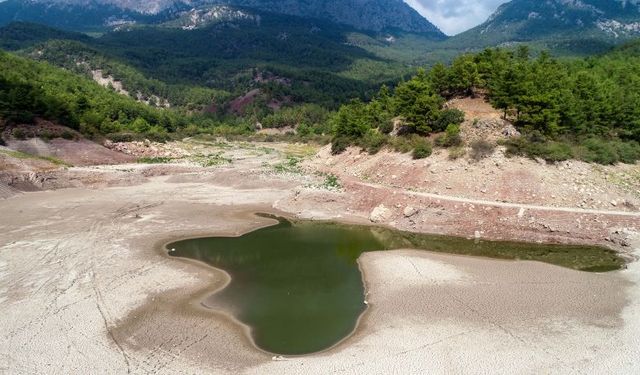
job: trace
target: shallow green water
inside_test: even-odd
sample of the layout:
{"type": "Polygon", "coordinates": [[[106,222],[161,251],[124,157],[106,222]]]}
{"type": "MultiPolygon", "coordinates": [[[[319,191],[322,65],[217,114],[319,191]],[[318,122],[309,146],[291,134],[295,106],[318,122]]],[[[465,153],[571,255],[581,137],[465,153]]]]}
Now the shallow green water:
{"type": "Polygon", "coordinates": [[[184,240],[167,245],[171,256],[198,260],[227,271],[231,277],[231,283],[213,297],[217,303],[227,306],[239,320],[252,327],[252,335],[256,344],[267,351],[280,354],[304,354],[323,350],[333,345],[351,333],[365,308],[363,283],[357,260],[361,253],[368,251],[404,248],[415,248],[441,252],[502,258],[539,260],[572,268],[593,271],[606,271],[620,268],[624,263],[613,251],[597,247],[537,245],[505,242],[483,242],[451,237],[422,235],[393,231],[387,229],[326,223],[302,222],[292,223],[280,218],[279,224],[252,232],[237,238],[215,237],[184,240]]]}

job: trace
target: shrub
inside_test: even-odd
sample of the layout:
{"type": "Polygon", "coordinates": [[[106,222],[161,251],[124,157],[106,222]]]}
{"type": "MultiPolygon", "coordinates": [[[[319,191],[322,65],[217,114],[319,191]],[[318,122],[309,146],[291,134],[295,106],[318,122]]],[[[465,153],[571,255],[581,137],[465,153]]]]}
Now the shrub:
{"type": "Polygon", "coordinates": [[[387,137],[384,135],[373,131],[369,131],[359,143],[359,145],[369,153],[371,154],[375,154],[381,150],[387,142],[387,137]]]}
{"type": "Polygon", "coordinates": [[[621,162],[630,164],[634,164],[638,160],[640,160],[640,144],[634,141],[628,142],[621,142],[619,141],[614,144],[617,153],[621,162]]]}
{"type": "Polygon", "coordinates": [[[75,139],[75,135],[70,131],[68,130],[64,130],[61,134],[62,139],[71,140],[75,139]]]}
{"type": "Polygon", "coordinates": [[[351,141],[349,138],[345,137],[335,137],[332,141],[332,145],[331,152],[333,155],[337,155],[342,153],[351,145],[351,141]]]}
{"type": "Polygon", "coordinates": [[[56,135],[50,131],[48,130],[43,130],[40,134],[40,138],[45,141],[49,141],[52,139],[56,138],[56,135]]]}
{"type": "Polygon", "coordinates": [[[447,147],[460,146],[462,143],[462,139],[460,135],[460,126],[455,124],[451,124],[447,126],[445,133],[437,137],[435,142],[437,146],[443,147],[447,147]]]}
{"type": "Polygon", "coordinates": [[[450,160],[454,160],[458,159],[462,157],[466,154],[466,151],[464,147],[459,146],[457,147],[453,147],[449,149],[449,152],[448,157],[450,160]]]}
{"type": "Polygon", "coordinates": [[[415,141],[413,152],[413,158],[416,159],[422,159],[426,158],[431,155],[432,151],[432,147],[428,140],[424,139],[420,139],[415,141]]]}
{"type": "Polygon", "coordinates": [[[484,140],[478,140],[471,143],[471,156],[474,160],[478,161],[487,157],[493,154],[495,147],[492,143],[484,140]]]}
{"type": "Polygon", "coordinates": [[[542,158],[548,162],[555,162],[567,160],[573,158],[573,152],[570,146],[564,143],[555,142],[551,142],[543,147],[540,155],[536,155],[542,158]]]}
{"type": "Polygon", "coordinates": [[[5,140],[3,139],[1,133],[0,136],[0,146],[5,146],[6,144],[5,140]]]}
{"type": "Polygon", "coordinates": [[[385,121],[384,121],[379,125],[378,130],[383,134],[389,134],[394,130],[394,126],[393,121],[389,120],[385,121]]]}
{"type": "Polygon", "coordinates": [[[323,188],[331,190],[336,190],[341,189],[341,185],[339,179],[336,175],[332,174],[327,174],[329,175],[326,175],[325,179],[322,185],[323,188]]]}
{"type": "Polygon", "coordinates": [[[433,129],[436,131],[442,131],[446,129],[451,125],[460,127],[459,126],[464,120],[465,116],[464,112],[457,109],[447,109],[442,111],[433,125],[433,129]]]}
{"type": "Polygon", "coordinates": [[[14,130],[13,128],[12,135],[13,137],[19,140],[24,140],[27,138],[27,134],[23,129],[19,128],[15,128],[14,130]]]}
{"type": "Polygon", "coordinates": [[[583,155],[583,160],[589,162],[593,162],[601,164],[615,164],[619,159],[619,158],[614,147],[610,144],[600,139],[595,138],[591,138],[586,140],[583,144],[586,152],[583,155]]]}
{"type": "Polygon", "coordinates": [[[390,142],[391,146],[394,150],[395,151],[401,153],[407,153],[413,150],[413,145],[410,137],[400,136],[399,137],[395,137],[391,138],[390,142]]]}

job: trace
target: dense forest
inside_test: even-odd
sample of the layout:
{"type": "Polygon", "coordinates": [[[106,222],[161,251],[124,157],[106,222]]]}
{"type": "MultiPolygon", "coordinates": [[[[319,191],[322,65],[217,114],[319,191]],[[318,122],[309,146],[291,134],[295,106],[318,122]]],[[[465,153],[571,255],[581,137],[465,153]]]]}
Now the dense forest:
{"type": "Polygon", "coordinates": [[[631,43],[603,56],[572,60],[558,60],[543,52],[533,58],[526,46],[516,50],[489,49],[477,54],[460,55],[449,67],[438,63],[429,72],[422,70],[410,80],[400,83],[392,93],[384,85],[375,99],[366,104],[358,101],[342,106],[333,120],[335,133],[333,143],[334,152],[339,152],[352,143],[374,152],[385,144],[398,144],[397,139],[384,135],[394,129],[391,123],[395,118],[407,135],[426,135],[445,131],[435,142],[443,146],[460,145],[459,124],[464,120],[460,112],[442,108],[446,100],[455,97],[485,95],[495,108],[502,110],[505,118],[511,121],[523,133],[522,137],[505,142],[509,153],[540,157],[549,161],[555,161],[575,158],[607,164],[619,161],[634,162],[640,158],[640,66],[639,43],[631,43]]]}
{"type": "Polygon", "coordinates": [[[47,63],[37,62],[5,52],[0,51],[0,121],[0,125],[7,126],[32,123],[38,118],[53,121],[79,131],[88,137],[105,136],[115,139],[146,138],[157,140],[166,140],[172,135],[178,137],[200,133],[228,135],[253,133],[257,122],[263,121],[267,128],[297,127],[299,135],[309,137],[329,132],[327,121],[329,110],[317,105],[307,104],[283,108],[277,111],[268,111],[257,102],[253,105],[260,108],[252,112],[248,110],[246,116],[225,115],[180,109],[163,109],[146,104],[102,86],[90,79],[66,70],[54,67],[47,63]]]}
{"type": "MultiPolygon", "coordinates": [[[[446,107],[446,102],[454,97],[483,96],[522,132],[523,136],[503,142],[509,153],[559,161],[573,158],[602,163],[633,162],[640,158],[640,42],[630,43],[603,55],[585,58],[557,59],[544,52],[532,52],[526,47],[488,49],[476,54],[461,54],[449,64],[438,63],[404,80],[404,73],[412,68],[374,54],[376,39],[362,34],[343,40],[343,30],[329,30],[310,34],[306,23],[299,20],[289,26],[298,34],[282,35],[275,33],[266,38],[255,29],[235,29],[227,24],[212,25],[188,34],[185,30],[140,28],[111,33],[97,39],[29,24],[15,24],[0,31],[0,45],[19,54],[0,53],[0,116],[6,125],[31,122],[36,118],[49,119],[79,130],[86,135],[124,139],[137,134],[154,140],[199,133],[252,135],[258,126],[296,130],[297,139],[331,140],[336,154],[352,144],[374,153],[386,146],[404,152],[412,151],[415,158],[427,157],[433,147],[463,148],[466,141],[459,136],[464,113],[446,107]],[[98,69],[122,82],[131,95],[121,95],[90,80],[91,75],[98,69]],[[235,32],[235,44],[213,38],[222,32],[235,32]],[[154,99],[167,100],[171,108],[165,108],[154,99]],[[355,46],[368,44],[369,50],[355,46]],[[290,62],[297,55],[305,58],[290,62]]],[[[282,19],[262,20],[262,32],[281,24],[282,19]]]]}
{"type": "Polygon", "coordinates": [[[333,109],[351,98],[368,98],[380,84],[393,82],[414,70],[395,58],[408,59],[412,57],[394,55],[395,47],[389,46],[384,50],[394,58],[377,55],[382,38],[354,32],[347,27],[293,17],[269,14],[261,17],[259,25],[251,19],[237,21],[233,23],[212,23],[193,30],[185,30],[167,25],[131,27],[91,38],[79,33],[65,32],[39,25],[17,22],[0,29],[0,48],[82,73],[82,67],[108,71],[130,91],[161,97],[178,106],[202,107],[213,102],[220,106],[252,89],[267,86],[263,94],[267,101],[284,99],[297,103],[312,103],[333,109]],[[256,80],[257,71],[268,79],[256,80]]]}
{"type": "Polygon", "coordinates": [[[147,134],[158,139],[168,132],[172,132],[188,125],[185,117],[175,112],[156,109],[109,90],[88,79],[43,63],[35,62],[0,51],[0,115],[8,124],[17,123],[30,123],[37,117],[54,121],[80,131],[87,135],[115,133],[127,130],[147,134]]]}

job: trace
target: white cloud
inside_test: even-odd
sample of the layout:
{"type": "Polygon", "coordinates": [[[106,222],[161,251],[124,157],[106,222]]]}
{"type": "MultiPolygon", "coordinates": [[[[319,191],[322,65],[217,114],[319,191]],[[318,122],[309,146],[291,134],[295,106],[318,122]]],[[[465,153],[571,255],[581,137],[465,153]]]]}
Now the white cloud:
{"type": "Polygon", "coordinates": [[[403,0],[417,11],[441,29],[445,33],[449,35],[454,35],[467,30],[484,22],[497,8],[501,4],[507,2],[506,0],[403,0]]]}

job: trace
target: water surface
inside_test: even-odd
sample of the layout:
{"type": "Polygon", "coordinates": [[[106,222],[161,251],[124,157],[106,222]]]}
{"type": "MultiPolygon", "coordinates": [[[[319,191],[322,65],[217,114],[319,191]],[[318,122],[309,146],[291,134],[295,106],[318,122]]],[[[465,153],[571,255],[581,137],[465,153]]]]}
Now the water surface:
{"type": "Polygon", "coordinates": [[[231,284],[214,296],[216,303],[223,306],[252,329],[251,334],[256,345],[269,352],[281,354],[305,354],[319,351],[330,347],[349,335],[354,329],[360,316],[365,309],[363,280],[357,261],[362,252],[403,248],[413,248],[433,251],[500,258],[537,260],[585,271],[606,271],[620,268],[625,262],[612,251],[600,247],[543,245],[503,242],[477,241],[452,237],[425,235],[394,231],[382,228],[312,222],[291,222],[280,218],[278,224],[251,232],[239,237],[215,237],[190,239],[167,244],[171,256],[194,259],[227,271],[231,277],[231,284]]]}

